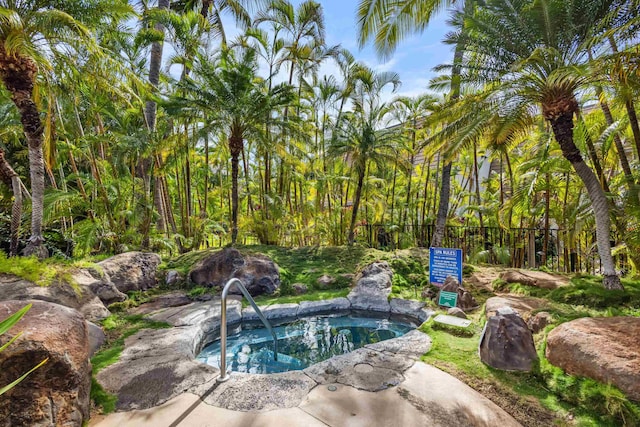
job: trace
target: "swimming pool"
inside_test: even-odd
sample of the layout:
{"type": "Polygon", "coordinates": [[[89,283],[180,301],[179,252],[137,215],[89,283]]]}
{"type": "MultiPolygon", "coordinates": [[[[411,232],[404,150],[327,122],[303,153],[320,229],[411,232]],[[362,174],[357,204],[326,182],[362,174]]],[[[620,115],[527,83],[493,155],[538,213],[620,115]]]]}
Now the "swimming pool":
{"type": "MultiPolygon", "coordinates": [[[[274,328],[278,341],[278,361],[274,360],[272,335],[264,328],[244,329],[238,333],[227,337],[227,371],[264,374],[300,370],[331,357],[347,353],[366,345],[402,336],[414,328],[411,324],[388,319],[371,318],[349,315],[338,317],[318,316],[303,318],[274,328]]],[[[218,368],[220,364],[220,341],[218,339],[205,347],[197,357],[197,360],[218,368]]]]}

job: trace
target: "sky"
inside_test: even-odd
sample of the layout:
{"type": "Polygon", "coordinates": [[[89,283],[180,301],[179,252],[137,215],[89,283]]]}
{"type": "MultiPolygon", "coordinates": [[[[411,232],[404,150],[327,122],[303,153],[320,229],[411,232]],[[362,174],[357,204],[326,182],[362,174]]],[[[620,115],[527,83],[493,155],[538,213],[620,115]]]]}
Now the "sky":
{"type": "MultiPolygon", "coordinates": [[[[416,96],[426,92],[430,79],[437,75],[432,69],[438,65],[451,62],[453,55],[452,47],[441,43],[445,35],[449,30],[446,23],[448,12],[442,12],[436,15],[426,30],[419,34],[410,35],[398,44],[394,54],[384,60],[378,57],[371,41],[360,50],[357,40],[356,12],[359,0],[316,0],[323,6],[325,22],[326,44],[332,46],[339,44],[350,51],[358,61],[363,62],[377,71],[392,71],[398,73],[402,82],[401,87],[394,93],[388,90],[380,97],[385,102],[396,96],[416,96]]],[[[230,16],[223,16],[223,22],[228,39],[233,39],[240,31],[230,16]]],[[[339,78],[340,74],[338,67],[332,60],[326,60],[319,71],[319,75],[333,75],[339,78]]],[[[165,42],[164,59],[173,54],[173,48],[165,42]]],[[[169,70],[174,78],[178,78],[180,71],[178,65],[169,70]]],[[[289,0],[296,8],[305,0],[289,0]]],[[[279,76],[284,82],[287,72],[280,71],[284,76],[279,76]]],[[[266,73],[266,66],[261,71],[266,73]]]]}
{"type": "MultiPolygon", "coordinates": [[[[446,24],[448,14],[444,12],[437,15],[422,34],[417,34],[407,37],[399,43],[394,53],[389,59],[380,60],[371,41],[364,48],[360,49],[357,40],[356,15],[358,0],[319,0],[324,9],[326,33],[326,41],[328,45],[340,44],[347,49],[359,60],[364,62],[378,71],[393,71],[399,74],[403,85],[393,94],[388,93],[383,98],[390,98],[397,95],[416,96],[426,91],[430,79],[437,75],[432,69],[438,65],[451,62],[453,57],[452,47],[441,43],[445,35],[449,30],[446,24]]],[[[320,73],[339,75],[336,66],[329,61],[321,68],[320,73]]],[[[303,0],[291,0],[292,4],[297,6],[303,0]]]]}

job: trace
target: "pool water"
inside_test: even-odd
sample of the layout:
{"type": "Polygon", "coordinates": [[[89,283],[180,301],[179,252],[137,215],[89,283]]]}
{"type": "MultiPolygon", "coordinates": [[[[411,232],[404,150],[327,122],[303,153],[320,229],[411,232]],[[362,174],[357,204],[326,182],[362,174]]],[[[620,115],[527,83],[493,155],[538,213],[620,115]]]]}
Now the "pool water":
{"type": "MultiPolygon", "coordinates": [[[[252,329],[245,329],[238,333],[227,337],[227,371],[264,374],[303,369],[311,365],[337,355],[348,353],[367,344],[374,343],[398,337],[414,329],[412,325],[387,319],[366,318],[353,316],[331,317],[316,316],[300,319],[295,322],[275,327],[274,330],[278,339],[278,361],[274,360],[272,336],[266,328],[252,329]]],[[[218,340],[205,347],[197,357],[198,361],[220,368],[220,341],[218,340]]]]}

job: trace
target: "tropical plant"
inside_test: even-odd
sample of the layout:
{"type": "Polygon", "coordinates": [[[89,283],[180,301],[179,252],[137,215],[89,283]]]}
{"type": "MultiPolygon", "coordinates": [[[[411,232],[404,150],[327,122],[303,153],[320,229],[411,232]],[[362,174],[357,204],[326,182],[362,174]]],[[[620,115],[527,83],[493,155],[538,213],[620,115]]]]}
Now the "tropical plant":
{"type": "MultiPolygon", "coordinates": [[[[456,3],[454,0],[443,0],[426,2],[419,0],[361,0],[358,7],[358,20],[359,42],[362,47],[373,35],[376,48],[380,56],[384,57],[390,55],[401,41],[411,33],[423,31],[428,25],[435,13],[456,3]]],[[[446,157],[442,170],[440,196],[435,229],[430,246],[436,247],[442,245],[449,207],[452,160],[446,157]]],[[[455,101],[460,96],[460,65],[465,49],[464,35],[466,31],[462,25],[459,33],[461,37],[456,41],[450,84],[450,98],[455,101]]],[[[468,12],[474,9],[475,1],[467,0],[463,2],[462,9],[468,12]]]]}
{"type": "Polygon", "coordinates": [[[463,65],[467,80],[486,85],[486,89],[494,98],[495,105],[505,108],[529,104],[540,106],[543,117],[549,124],[565,158],[569,161],[587,189],[595,216],[598,250],[602,261],[604,278],[603,285],[608,289],[620,289],[622,285],[616,272],[611,253],[609,204],[598,178],[584,161],[581,153],[574,141],[574,116],[579,110],[579,104],[575,94],[594,80],[584,70],[587,44],[591,42],[590,31],[607,12],[608,2],[592,2],[588,4],[573,1],[539,0],[533,3],[525,0],[510,1],[492,0],[474,12],[465,11],[457,20],[463,22],[467,31],[463,35],[460,31],[452,40],[465,42],[467,51],[463,65]]]}
{"type": "Polygon", "coordinates": [[[238,232],[238,191],[239,157],[243,153],[245,138],[260,138],[264,131],[263,122],[266,115],[278,107],[288,105],[292,99],[292,92],[287,84],[276,85],[269,91],[264,81],[256,77],[258,66],[256,59],[256,52],[252,49],[241,48],[236,51],[224,48],[217,60],[212,61],[205,57],[200,56],[194,67],[194,77],[185,79],[179,86],[187,93],[186,97],[174,96],[171,108],[178,108],[183,114],[195,110],[205,113],[207,118],[225,131],[231,156],[232,187],[231,204],[231,233],[232,243],[235,244],[238,232]]]}
{"type": "Polygon", "coordinates": [[[348,231],[348,244],[353,245],[355,238],[355,228],[365,177],[370,161],[377,162],[382,170],[386,161],[389,165],[398,161],[397,149],[402,136],[399,129],[388,128],[391,109],[385,104],[380,102],[379,98],[384,87],[391,84],[395,90],[400,84],[397,74],[387,72],[377,73],[361,65],[356,85],[351,97],[353,104],[353,111],[342,116],[336,126],[336,133],[329,149],[330,154],[334,157],[343,157],[346,162],[350,163],[356,175],[356,189],[353,202],[351,219],[348,231]]]}

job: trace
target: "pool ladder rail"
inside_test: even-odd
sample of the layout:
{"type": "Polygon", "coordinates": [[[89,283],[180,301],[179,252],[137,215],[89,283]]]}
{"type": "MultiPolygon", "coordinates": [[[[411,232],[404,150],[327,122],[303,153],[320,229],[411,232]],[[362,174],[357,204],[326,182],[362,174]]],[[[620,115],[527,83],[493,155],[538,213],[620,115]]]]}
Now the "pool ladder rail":
{"type": "Polygon", "coordinates": [[[273,337],[274,345],[274,360],[277,361],[278,349],[278,344],[276,335],[271,325],[255,302],[250,294],[240,280],[236,278],[232,278],[224,286],[221,297],[221,322],[220,329],[221,343],[220,366],[220,375],[217,380],[217,382],[223,382],[228,380],[230,376],[228,375],[226,367],[226,352],[227,330],[226,301],[230,288],[235,284],[249,302],[264,325],[273,337]]]}

